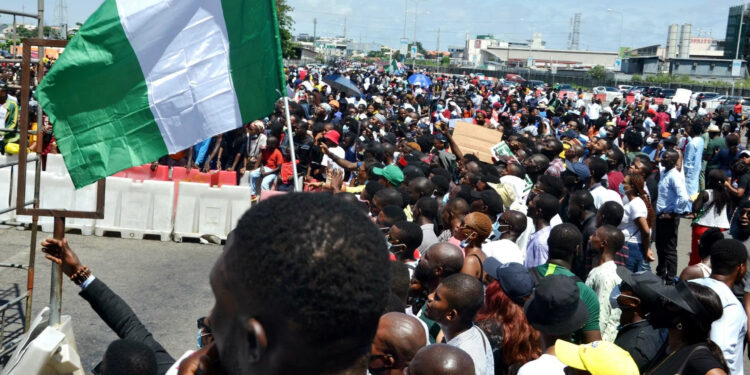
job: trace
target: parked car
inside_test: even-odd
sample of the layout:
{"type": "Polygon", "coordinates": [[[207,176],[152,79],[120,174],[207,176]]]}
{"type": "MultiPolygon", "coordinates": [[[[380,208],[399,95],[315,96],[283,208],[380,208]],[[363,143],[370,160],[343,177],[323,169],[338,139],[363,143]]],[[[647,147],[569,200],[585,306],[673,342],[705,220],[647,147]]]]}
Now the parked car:
{"type": "Polygon", "coordinates": [[[663,89],[658,93],[658,97],[666,99],[672,99],[674,96],[676,92],[676,89],[663,89]]]}
{"type": "Polygon", "coordinates": [[[599,86],[592,89],[594,94],[606,94],[605,101],[610,102],[616,99],[622,99],[623,95],[616,87],[599,86]]]}
{"type": "Polygon", "coordinates": [[[559,86],[559,90],[562,91],[576,91],[573,87],[572,85],[568,84],[560,84],[559,86]]]}
{"type": "Polygon", "coordinates": [[[629,93],[633,93],[634,94],[639,93],[644,94],[644,91],[649,88],[645,86],[635,86],[630,89],[629,93]]]}
{"type": "Polygon", "coordinates": [[[738,101],[742,100],[743,114],[747,114],[750,110],[750,99],[738,96],[726,96],[726,98],[719,103],[715,110],[727,117],[734,109],[735,104],[736,105],[738,101]]]}
{"type": "Polygon", "coordinates": [[[648,87],[643,93],[645,96],[650,97],[657,97],[658,92],[664,88],[660,87],[652,86],[654,87],[648,87]]]}
{"type": "Polygon", "coordinates": [[[626,95],[633,87],[634,86],[628,85],[618,85],[617,87],[620,92],[624,95],[626,95]]]}
{"type": "Polygon", "coordinates": [[[545,83],[543,81],[535,80],[528,80],[527,83],[529,87],[538,89],[542,89],[545,87],[545,83]]]}

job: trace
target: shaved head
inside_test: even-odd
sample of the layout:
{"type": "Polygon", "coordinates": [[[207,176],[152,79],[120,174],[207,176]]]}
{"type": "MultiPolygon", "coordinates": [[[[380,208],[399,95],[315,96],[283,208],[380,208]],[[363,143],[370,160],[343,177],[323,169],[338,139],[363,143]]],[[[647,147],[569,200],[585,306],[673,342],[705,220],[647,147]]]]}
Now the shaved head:
{"type": "Polygon", "coordinates": [[[416,318],[400,312],[390,312],[382,316],[379,321],[377,332],[372,345],[372,349],[373,355],[380,355],[385,354],[393,356],[393,363],[390,369],[401,369],[408,366],[410,362],[420,348],[424,347],[427,343],[426,331],[416,318]]]}
{"type": "Polygon", "coordinates": [[[470,356],[464,351],[456,347],[445,344],[434,344],[423,348],[417,352],[409,367],[409,375],[462,375],[475,373],[474,364],[470,356]]]}
{"type": "Polygon", "coordinates": [[[527,219],[526,215],[518,211],[511,210],[503,212],[502,217],[502,221],[508,224],[513,232],[518,236],[526,230],[527,224],[527,219]]]}

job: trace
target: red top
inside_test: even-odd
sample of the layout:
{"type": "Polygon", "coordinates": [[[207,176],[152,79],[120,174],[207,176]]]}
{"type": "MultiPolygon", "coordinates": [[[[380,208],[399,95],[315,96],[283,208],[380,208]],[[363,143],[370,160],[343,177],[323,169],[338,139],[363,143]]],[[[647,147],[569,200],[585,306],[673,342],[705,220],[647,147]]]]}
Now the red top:
{"type": "Polygon", "coordinates": [[[284,162],[282,154],[278,148],[272,150],[266,149],[262,150],[262,159],[265,166],[271,169],[275,169],[279,166],[284,162]]]}

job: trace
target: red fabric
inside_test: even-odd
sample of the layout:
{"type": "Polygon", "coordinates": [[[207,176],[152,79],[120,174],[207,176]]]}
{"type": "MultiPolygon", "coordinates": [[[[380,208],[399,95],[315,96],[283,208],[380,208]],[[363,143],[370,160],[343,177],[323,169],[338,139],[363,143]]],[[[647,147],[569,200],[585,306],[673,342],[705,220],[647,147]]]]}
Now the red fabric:
{"type": "Polygon", "coordinates": [[[271,169],[275,169],[284,162],[283,156],[279,149],[277,148],[272,150],[268,149],[262,150],[262,159],[265,166],[271,169]]]}
{"type": "Polygon", "coordinates": [[[622,182],[624,178],[623,174],[619,171],[612,171],[607,174],[608,180],[608,188],[620,194],[619,190],[619,186],[622,182]]]}
{"type": "Polygon", "coordinates": [[[701,236],[705,231],[709,229],[709,227],[704,226],[697,224],[693,224],[692,229],[691,254],[690,252],[689,266],[696,264],[701,262],[701,259],[698,253],[698,243],[701,236]]]}

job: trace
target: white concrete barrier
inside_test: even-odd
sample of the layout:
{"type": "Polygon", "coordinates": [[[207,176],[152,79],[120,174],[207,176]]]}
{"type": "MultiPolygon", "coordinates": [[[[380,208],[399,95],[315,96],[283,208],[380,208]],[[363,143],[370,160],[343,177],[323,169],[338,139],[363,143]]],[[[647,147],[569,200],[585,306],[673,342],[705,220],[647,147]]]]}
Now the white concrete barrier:
{"type": "Polygon", "coordinates": [[[240,217],[250,206],[250,186],[231,186],[211,187],[205,184],[181,182],[178,187],[179,191],[175,213],[174,240],[178,242],[182,241],[184,237],[200,239],[204,236],[215,236],[225,241],[228,234],[235,226],[240,217]]]}
{"type": "Polygon", "coordinates": [[[47,154],[46,166],[45,171],[63,175],[68,173],[67,168],[64,163],[63,158],[61,154],[47,154]]]}
{"type": "Polygon", "coordinates": [[[158,235],[161,241],[169,241],[172,230],[172,219],[174,204],[174,183],[170,181],[134,181],[128,178],[108,177],[106,183],[104,218],[95,221],[95,235],[102,236],[108,232],[118,232],[122,238],[142,239],[146,235],[158,235]]]}
{"type": "MultiPolygon", "coordinates": [[[[12,184],[11,175],[12,175],[10,166],[7,168],[0,168],[0,211],[7,209],[15,205],[15,203],[10,201],[11,197],[11,192],[12,184]]],[[[15,210],[6,213],[0,214],[0,222],[3,222],[11,220],[15,217],[15,210]]]]}

